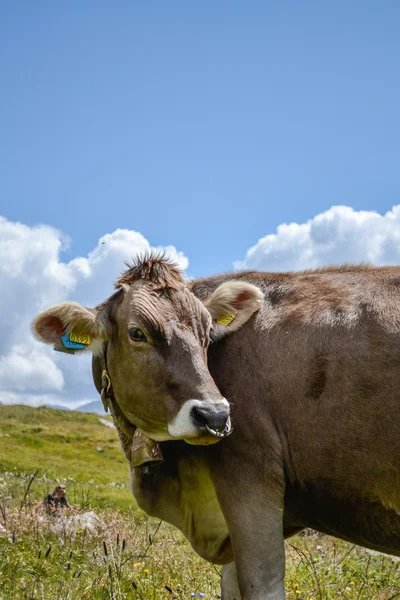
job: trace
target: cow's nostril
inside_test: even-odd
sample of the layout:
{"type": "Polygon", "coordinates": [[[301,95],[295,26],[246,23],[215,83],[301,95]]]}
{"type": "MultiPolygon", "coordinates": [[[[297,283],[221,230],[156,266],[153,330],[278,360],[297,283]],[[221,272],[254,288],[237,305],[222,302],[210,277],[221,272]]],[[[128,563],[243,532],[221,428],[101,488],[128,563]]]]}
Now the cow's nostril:
{"type": "Polygon", "coordinates": [[[192,417],[196,425],[202,428],[206,428],[210,433],[214,433],[216,434],[224,432],[230,432],[230,423],[229,408],[224,406],[220,408],[213,405],[208,406],[197,406],[192,409],[192,417]]]}

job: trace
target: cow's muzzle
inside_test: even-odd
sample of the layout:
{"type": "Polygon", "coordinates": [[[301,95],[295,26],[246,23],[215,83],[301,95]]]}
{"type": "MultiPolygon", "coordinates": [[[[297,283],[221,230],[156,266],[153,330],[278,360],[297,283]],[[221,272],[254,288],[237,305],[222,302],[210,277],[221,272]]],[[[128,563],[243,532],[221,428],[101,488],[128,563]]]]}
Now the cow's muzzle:
{"type": "Polygon", "coordinates": [[[201,429],[204,428],[207,433],[218,438],[226,438],[232,431],[229,407],[227,407],[225,403],[217,404],[211,404],[204,406],[195,406],[192,410],[192,417],[197,426],[201,429]]]}
{"type": "Polygon", "coordinates": [[[223,430],[214,429],[209,426],[209,425],[205,424],[206,429],[208,433],[216,437],[220,438],[224,438],[231,434],[232,433],[231,420],[229,416],[223,430]]]}

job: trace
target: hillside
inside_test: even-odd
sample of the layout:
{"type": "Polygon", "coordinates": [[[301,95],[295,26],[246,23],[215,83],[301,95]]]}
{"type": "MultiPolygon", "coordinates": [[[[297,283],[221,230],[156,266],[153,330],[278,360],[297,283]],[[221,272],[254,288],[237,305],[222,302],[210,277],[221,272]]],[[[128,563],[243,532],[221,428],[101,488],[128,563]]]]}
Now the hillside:
{"type": "MultiPolygon", "coordinates": [[[[74,409],[78,412],[86,412],[95,413],[103,416],[106,414],[102,403],[100,400],[95,400],[97,401],[88,402],[74,409]]],[[[72,410],[68,406],[64,406],[56,404],[45,404],[40,408],[49,408],[59,410],[68,410],[66,411],[72,410]]],[[[2,404],[0,401],[0,407],[2,404]]]]}
{"type": "MultiPolygon", "coordinates": [[[[97,415],[67,410],[57,410],[45,407],[35,408],[24,406],[0,406],[0,476],[12,473],[14,482],[23,482],[37,471],[37,481],[42,484],[31,487],[38,494],[44,492],[56,482],[62,481],[68,485],[68,498],[75,503],[88,503],[94,506],[116,506],[120,509],[124,510],[135,506],[129,488],[129,469],[120,448],[116,431],[102,423],[97,415]]],[[[102,420],[111,418],[103,415],[102,420]]]]}
{"type": "Polygon", "coordinates": [[[89,402],[83,405],[79,406],[76,410],[80,412],[89,412],[96,413],[102,415],[102,416],[106,414],[102,403],[99,399],[95,401],[89,402]]]}

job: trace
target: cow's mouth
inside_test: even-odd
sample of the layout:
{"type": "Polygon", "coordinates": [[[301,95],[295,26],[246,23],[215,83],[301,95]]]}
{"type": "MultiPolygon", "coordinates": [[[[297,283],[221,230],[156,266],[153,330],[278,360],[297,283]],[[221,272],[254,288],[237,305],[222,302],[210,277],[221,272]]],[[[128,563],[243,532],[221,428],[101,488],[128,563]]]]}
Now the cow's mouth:
{"type": "Polygon", "coordinates": [[[211,401],[192,399],[188,400],[183,404],[172,422],[168,423],[168,430],[173,438],[184,439],[187,443],[205,445],[217,443],[231,434],[232,428],[230,414],[230,408],[228,403],[223,397],[221,400],[210,402],[211,401]]]}
{"type": "Polygon", "coordinates": [[[206,406],[195,406],[192,411],[191,415],[194,423],[201,436],[205,434],[219,439],[223,439],[232,433],[231,419],[229,413],[225,410],[218,411],[206,406]]]}
{"type": "Polygon", "coordinates": [[[232,433],[232,431],[231,420],[229,416],[228,418],[223,429],[210,427],[206,422],[204,425],[206,430],[209,434],[218,438],[224,438],[228,436],[232,433]]]}

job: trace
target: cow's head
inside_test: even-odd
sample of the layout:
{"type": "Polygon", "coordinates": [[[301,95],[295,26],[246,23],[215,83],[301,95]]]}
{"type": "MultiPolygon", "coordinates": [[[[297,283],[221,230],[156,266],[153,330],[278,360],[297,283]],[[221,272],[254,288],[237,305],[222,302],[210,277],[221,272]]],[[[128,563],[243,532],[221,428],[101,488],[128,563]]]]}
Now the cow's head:
{"type": "Polygon", "coordinates": [[[263,294],[257,287],[240,281],[229,281],[222,284],[202,303],[187,287],[180,271],[163,257],[150,256],[139,261],[125,272],[117,283],[117,293],[95,308],[90,309],[73,302],[60,303],[39,314],[33,324],[34,335],[48,344],[59,344],[61,336],[69,332],[90,336],[90,348],[96,359],[107,341],[107,367],[112,383],[115,400],[127,419],[154,440],[183,439],[191,443],[207,444],[218,440],[218,434],[230,428],[230,411],[228,401],[222,397],[209,372],[207,365],[207,350],[211,337],[216,340],[240,328],[261,305],[263,294]]]}

